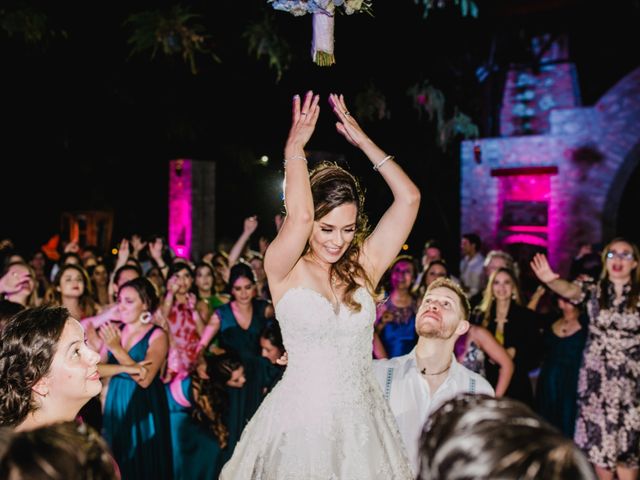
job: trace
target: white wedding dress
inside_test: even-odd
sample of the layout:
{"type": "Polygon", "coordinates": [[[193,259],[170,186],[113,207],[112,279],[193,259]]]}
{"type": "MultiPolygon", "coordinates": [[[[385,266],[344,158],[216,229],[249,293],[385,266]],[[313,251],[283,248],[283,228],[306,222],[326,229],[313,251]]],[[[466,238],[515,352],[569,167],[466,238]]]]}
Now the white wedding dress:
{"type": "Polygon", "coordinates": [[[362,306],[361,312],[355,313],[342,304],[337,312],[324,296],[309,288],[297,287],[287,291],[275,306],[288,356],[288,364],[284,376],[266,398],[245,429],[231,459],[227,462],[219,478],[225,480],[393,480],[413,479],[395,420],[372,372],[372,339],[375,305],[366,289],[359,287],[354,297],[362,306]]]}

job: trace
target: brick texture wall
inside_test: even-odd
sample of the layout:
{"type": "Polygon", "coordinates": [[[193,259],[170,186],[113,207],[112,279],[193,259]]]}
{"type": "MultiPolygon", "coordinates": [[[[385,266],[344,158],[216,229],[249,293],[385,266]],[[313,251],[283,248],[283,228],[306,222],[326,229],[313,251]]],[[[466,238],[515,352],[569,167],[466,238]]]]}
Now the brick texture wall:
{"type": "MultiPolygon", "coordinates": [[[[558,172],[550,176],[546,246],[551,263],[561,274],[566,275],[573,255],[581,242],[598,242],[609,239],[615,232],[615,218],[621,196],[629,176],[640,160],[640,68],[630,73],[608,92],[592,107],[579,107],[575,68],[566,64],[550,65],[556,71],[544,73],[546,79],[553,78],[553,82],[544,79],[536,82],[536,98],[552,98],[555,104],[543,113],[536,125],[539,134],[521,135],[519,128],[505,112],[513,111],[513,104],[503,107],[503,137],[463,142],[461,146],[461,232],[476,232],[483,238],[486,248],[503,248],[498,237],[501,219],[499,210],[500,178],[494,175],[497,169],[541,167],[555,167],[558,172]],[[480,150],[479,164],[474,148],[480,150]]],[[[518,72],[509,75],[505,93],[515,88],[514,82],[518,81],[518,72]]],[[[505,102],[512,101],[505,96],[505,102]]]]}

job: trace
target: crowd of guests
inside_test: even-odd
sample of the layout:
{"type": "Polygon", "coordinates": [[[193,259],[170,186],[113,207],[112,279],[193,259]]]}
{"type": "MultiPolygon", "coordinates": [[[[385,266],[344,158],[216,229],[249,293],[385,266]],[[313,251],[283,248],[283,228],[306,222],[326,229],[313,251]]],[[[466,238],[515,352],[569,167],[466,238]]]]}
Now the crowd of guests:
{"type": "MultiPolygon", "coordinates": [[[[483,257],[479,235],[469,234],[462,238],[458,282],[470,298],[472,307],[470,329],[456,341],[455,354],[462,365],[486,378],[494,388],[497,397],[503,396],[526,404],[578,445],[586,455],[600,478],[637,478],[640,447],[640,396],[638,392],[640,377],[638,366],[640,348],[640,270],[638,266],[640,254],[636,245],[622,237],[614,239],[598,252],[590,246],[581,249],[571,266],[570,280],[563,280],[554,272],[543,254],[536,254],[527,265],[518,266],[507,252],[494,250],[483,257]],[[521,288],[519,272],[520,268],[531,268],[541,285],[525,299],[521,288]]],[[[404,334],[415,320],[416,307],[412,307],[410,292],[420,293],[439,277],[450,277],[448,266],[437,243],[431,240],[425,244],[421,269],[410,258],[398,258],[403,267],[390,269],[390,288],[385,292],[388,300],[379,310],[375,335],[382,347],[373,350],[379,358],[405,354],[413,347],[404,334]]]]}
{"type": "MultiPolygon", "coordinates": [[[[28,461],[50,465],[54,472],[75,472],[79,464],[101,471],[94,478],[215,478],[232,454],[245,426],[286,370],[286,350],[275,315],[261,259],[269,242],[262,238],[258,252],[248,248],[258,218],[248,217],[236,243],[226,252],[210,252],[196,262],[173,255],[162,236],[122,239],[113,266],[103,253],[70,243],[54,262],[40,251],[28,258],[6,247],[0,279],[2,344],[0,348],[0,424],[2,428],[0,473],[25,471],[28,461]],[[47,442],[51,443],[51,458],[37,460],[47,442]],[[15,453],[29,444],[29,461],[15,453]]],[[[640,268],[640,254],[633,242],[616,238],[599,251],[579,251],[567,281],[556,275],[543,254],[537,254],[528,265],[518,265],[506,251],[492,250],[483,255],[480,237],[470,232],[461,239],[461,263],[452,269],[437,241],[427,241],[420,261],[408,255],[397,256],[380,283],[372,352],[379,381],[399,425],[416,474],[425,478],[592,478],[590,463],[599,478],[637,478],[640,450],[640,268]],[[457,301],[460,315],[445,331],[429,332],[422,319],[432,300],[440,309],[448,300],[457,301]],[[494,452],[481,450],[498,432],[511,435],[497,442],[501,452],[520,448],[522,454],[496,471],[494,452]],[[531,268],[542,286],[526,295],[520,286],[520,270],[531,268]],[[407,362],[419,360],[415,379],[401,379],[407,362]],[[427,382],[429,395],[421,400],[412,382],[427,382]],[[480,456],[487,473],[464,476],[464,468],[477,468],[480,456]],[[536,475],[519,477],[513,472],[531,472],[534,457],[538,459],[536,475]],[[461,434],[473,439],[463,445],[461,434]]],[[[84,478],[74,473],[64,473],[62,478],[84,478]]]]}
{"type": "Polygon", "coordinates": [[[172,255],[162,237],[154,236],[144,242],[137,236],[122,241],[112,270],[103,255],[89,249],[82,251],[72,242],[49,269],[36,274],[39,257],[25,258],[9,250],[0,279],[2,338],[0,357],[3,406],[0,424],[18,432],[29,431],[59,421],[79,420],[102,435],[121,478],[216,478],[224,463],[230,457],[244,427],[265,396],[282,375],[284,367],[277,363],[284,353],[280,331],[264,286],[264,271],[258,286],[258,264],[263,257],[256,251],[232,261],[231,254],[205,259],[196,264],[172,255]],[[67,383],[67,371],[77,376],[78,392],[67,383]]]}

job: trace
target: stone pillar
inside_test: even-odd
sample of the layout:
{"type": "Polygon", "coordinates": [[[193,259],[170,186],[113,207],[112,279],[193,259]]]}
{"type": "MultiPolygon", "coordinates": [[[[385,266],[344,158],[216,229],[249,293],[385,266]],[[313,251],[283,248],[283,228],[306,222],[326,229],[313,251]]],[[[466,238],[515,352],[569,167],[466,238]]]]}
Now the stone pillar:
{"type": "Polygon", "coordinates": [[[215,239],[215,163],[185,159],[170,160],[169,183],[169,244],[177,256],[195,260],[198,260],[205,251],[214,247],[215,239]]]}

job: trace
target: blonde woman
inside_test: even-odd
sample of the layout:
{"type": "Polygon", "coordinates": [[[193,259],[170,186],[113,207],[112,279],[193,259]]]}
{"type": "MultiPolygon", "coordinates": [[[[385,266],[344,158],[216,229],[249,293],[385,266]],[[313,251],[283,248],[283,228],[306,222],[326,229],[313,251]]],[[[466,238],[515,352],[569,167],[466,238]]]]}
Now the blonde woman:
{"type": "MultiPolygon", "coordinates": [[[[513,361],[515,369],[505,395],[525,403],[532,407],[534,403],[532,386],[528,373],[538,365],[541,348],[541,340],[538,328],[537,314],[522,306],[522,299],[517,279],[513,271],[505,268],[499,268],[492,273],[484,292],[483,299],[476,312],[476,323],[489,330],[499,344],[503,346],[513,361]]],[[[500,368],[491,362],[485,361],[487,378],[493,385],[497,385],[500,374],[500,368]]]]}

